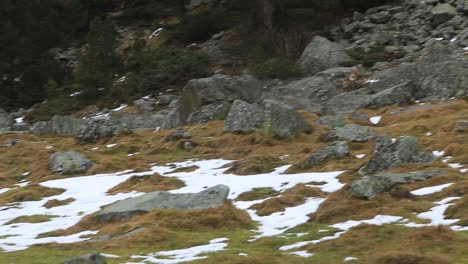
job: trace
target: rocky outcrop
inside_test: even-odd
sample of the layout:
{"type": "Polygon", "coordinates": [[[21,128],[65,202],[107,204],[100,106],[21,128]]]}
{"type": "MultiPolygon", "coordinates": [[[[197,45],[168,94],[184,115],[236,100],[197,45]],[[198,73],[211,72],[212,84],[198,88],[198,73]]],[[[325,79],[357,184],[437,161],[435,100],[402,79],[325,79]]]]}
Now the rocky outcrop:
{"type": "Polygon", "coordinates": [[[73,173],[81,173],[85,172],[92,166],[92,162],[88,158],[82,154],[76,151],[66,151],[62,152],[56,153],[50,156],[49,161],[49,170],[54,173],[68,174],[73,173]]]}
{"type": "Polygon", "coordinates": [[[390,191],[394,187],[399,184],[411,183],[417,181],[422,181],[431,178],[440,174],[440,172],[436,171],[428,171],[424,172],[400,173],[384,173],[373,175],[365,176],[360,179],[353,182],[350,187],[349,191],[353,197],[370,199],[374,197],[378,194],[383,192],[390,191]]]}
{"type": "Polygon", "coordinates": [[[376,137],[375,130],[371,127],[352,124],[348,124],[342,127],[337,127],[328,133],[324,135],[324,139],[327,141],[346,140],[356,142],[365,142],[376,137]]]}
{"type": "Polygon", "coordinates": [[[11,131],[11,128],[13,124],[13,119],[11,115],[9,113],[2,109],[0,109],[0,134],[9,131],[11,131]]]}
{"type": "Polygon", "coordinates": [[[310,127],[306,120],[293,108],[283,103],[273,100],[265,100],[264,103],[265,107],[264,114],[265,112],[265,117],[262,124],[261,130],[263,134],[279,138],[284,138],[302,133],[308,131],[310,127]]]}
{"type": "Polygon", "coordinates": [[[199,110],[203,106],[218,102],[232,102],[236,100],[242,100],[251,103],[255,102],[260,98],[261,94],[262,85],[260,81],[250,75],[234,76],[220,75],[218,74],[207,78],[190,80],[184,89],[183,89],[179,103],[179,117],[181,122],[185,123],[190,114],[199,110]]]}
{"type": "Polygon", "coordinates": [[[63,264],[105,264],[107,263],[105,257],[101,255],[99,254],[101,253],[92,253],[94,254],[90,254],[76,258],[65,261],[63,264]]]}
{"type": "Polygon", "coordinates": [[[323,37],[319,36],[315,36],[305,49],[299,61],[300,66],[304,72],[310,75],[313,75],[319,72],[332,68],[340,66],[343,63],[350,61],[351,59],[344,50],[343,46],[337,43],[331,41],[323,37]]]}
{"type": "Polygon", "coordinates": [[[126,134],[131,132],[130,128],[124,123],[119,120],[113,119],[106,120],[92,119],[88,119],[81,127],[77,136],[76,135],[77,140],[81,143],[92,143],[97,141],[102,138],[109,137],[121,134],[126,134]]]}
{"type": "Polygon", "coordinates": [[[455,132],[468,132],[468,120],[460,120],[456,121],[454,129],[455,132]]]}
{"type": "Polygon", "coordinates": [[[68,136],[73,136],[78,134],[82,125],[86,122],[85,121],[71,116],[62,116],[56,115],[50,120],[50,124],[51,132],[52,132],[59,135],[68,136]]]}
{"type": "Polygon", "coordinates": [[[278,100],[296,108],[297,109],[302,109],[311,112],[320,112],[328,101],[342,93],[342,81],[349,73],[351,69],[341,67],[331,69],[321,72],[314,76],[290,82],[273,85],[264,91],[263,95],[263,99],[273,99],[278,100]]]}
{"type": "Polygon", "coordinates": [[[164,139],[167,141],[177,141],[183,139],[190,139],[191,137],[191,135],[186,129],[182,128],[176,128],[164,139]]]}
{"type": "Polygon", "coordinates": [[[246,102],[241,100],[236,100],[232,105],[225,122],[224,129],[225,132],[234,132],[249,133],[255,131],[263,123],[265,116],[264,111],[255,105],[246,102]]]}
{"type": "Polygon", "coordinates": [[[407,163],[419,163],[430,162],[434,159],[433,154],[421,152],[421,148],[416,138],[409,136],[398,139],[392,139],[385,136],[377,137],[373,157],[360,171],[361,174],[375,173],[395,168],[407,163]]]}
{"type": "Polygon", "coordinates": [[[52,130],[49,122],[41,121],[33,124],[30,128],[29,132],[33,134],[41,134],[50,133],[52,130]]]}
{"type": "Polygon", "coordinates": [[[450,4],[444,3],[443,4],[439,4],[432,8],[431,11],[431,17],[432,21],[435,25],[439,25],[440,24],[448,21],[457,15],[457,12],[455,7],[450,4]]]}
{"type": "Polygon", "coordinates": [[[148,193],[138,197],[130,198],[120,201],[106,207],[101,211],[96,214],[95,219],[101,222],[106,221],[117,221],[127,219],[136,214],[146,213],[156,209],[194,210],[200,210],[219,207],[224,203],[229,193],[229,187],[222,185],[218,185],[197,193],[178,194],[162,191],[148,193]]]}
{"type": "Polygon", "coordinates": [[[249,133],[257,130],[267,135],[279,138],[284,138],[302,133],[307,131],[311,128],[304,118],[293,108],[283,103],[273,100],[266,100],[258,105],[251,104],[237,99],[233,104],[226,119],[224,129],[225,132],[236,132],[249,133]]]}
{"type": "Polygon", "coordinates": [[[187,123],[192,123],[199,124],[217,120],[224,120],[227,116],[232,105],[228,102],[217,102],[211,104],[202,106],[199,110],[194,112],[189,115],[187,119],[187,123]]]}
{"type": "Polygon", "coordinates": [[[338,141],[331,144],[321,148],[321,149],[309,157],[306,161],[303,166],[306,167],[313,167],[321,164],[331,159],[337,159],[342,158],[348,155],[349,155],[349,149],[348,145],[346,141],[338,141]]]}

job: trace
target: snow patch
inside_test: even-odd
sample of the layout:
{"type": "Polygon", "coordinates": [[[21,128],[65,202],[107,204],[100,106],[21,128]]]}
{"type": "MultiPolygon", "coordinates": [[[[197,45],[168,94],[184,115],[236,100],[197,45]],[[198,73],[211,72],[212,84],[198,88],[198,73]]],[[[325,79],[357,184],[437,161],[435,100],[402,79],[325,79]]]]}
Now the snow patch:
{"type": "Polygon", "coordinates": [[[444,189],[452,185],[454,183],[449,183],[445,184],[422,188],[412,191],[411,194],[416,195],[426,195],[431,194],[442,191],[444,189]]]}
{"type": "Polygon", "coordinates": [[[308,253],[308,252],[304,250],[305,251],[298,251],[287,253],[290,254],[295,255],[306,258],[310,257],[314,255],[313,253],[308,253]]]}
{"type": "Polygon", "coordinates": [[[141,262],[128,262],[125,264],[132,264],[147,263],[172,264],[192,261],[207,258],[207,256],[200,256],[201,254],[219,252],[225,250],[228,244],[225,242],[229,239],[225,238],[220,238],[218,239],[213,239],[206,245],[197,246],[189,248],[167,251],[163,251],[142,256],[140,255],[131,256],[132,259],[142,259],[141,262]]]}
{"type": "Polygon", "coordinates": [[[372,124],[377,125],[381,120],[382,116],[373,116],[375,117],[371,117],[369,120],[372,124]]]}

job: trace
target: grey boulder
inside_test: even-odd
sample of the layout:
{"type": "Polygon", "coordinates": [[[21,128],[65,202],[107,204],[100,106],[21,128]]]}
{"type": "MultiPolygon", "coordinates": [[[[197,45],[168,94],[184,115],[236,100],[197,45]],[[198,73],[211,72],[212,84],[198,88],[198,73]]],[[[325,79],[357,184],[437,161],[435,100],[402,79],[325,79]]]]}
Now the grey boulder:
{"type": "Polygon", "coordinates": [[[447,21],[451,19],[455,16],[457,15],[457,13],[456,8],[449,4],[445,3],[441,4],[439,4],[433,8],[432,8],[431,12],[432,18],[433,23],[437,25],[447,21]]]}
{"type": "Polygon", "coordinates": [[[262,130],[263,134],[279,138],[284,138],[302,133],[308,131],[310,127],[306,120],[293,108],[283,103],[278,102],[273,100],[264,100],[265,108],[265,118],[262,124],[262,130]]]}
{"type": "Polygon", "coordinates": [[[360,171],[361,174],[374,173],[398,167],[407,163],[423,163],[432,161],[434,157],[431,153],[427,153],[421,152],[421,148],[416,138],[409,136],[398,139],[392,139],[385,136],[377,137],[377,138],[374,150],[374,156],[360,171]]]}
{"type": "Polygon", "coordinates": [[[310,156],[306,161],[304,165],[306,167],[311,167],[322,164],[324,162],[325,162],[330,159],[337,159],[342,158],[348,155],[349,153],[349,147],[346,141],[338,141],[323,147],[318,151],[310,156]]]}
{"type": "Polygon", "coordinates": [[[108,221],[117,221],[127,219],[133,215],[145,213],[158,209],[192,210],[201,210],[219,207],[224,203],[229,193],[229,187],[222,185],[218,185],[196,193],[178,194],[162,191],[148,193],[141,196],[126,199],[115,203],[106,207],[95,215],[95,219],[101,222],[108,221]]]}
{"type": "Polygon", "coordinates": [[[131,132],[128,126],[119,120],[113,119],[106,120],[92,119],[88,119],[81,127],[79,132],[76,138],[80,143],[92,143],[97,141],[102,138],[109,137],[121,134],[126,134],[131,132]]]}
{"type": "Polygon", "coordinates": [[[325,139],[329,141],[346,140],[356,142],[365,142],[376,137],[375,130],[371,127],[352,124],[348,124],[342,127],[336,127],[330,132],[325,135],[325,139]]]}
{"type": "Polygon", "coordinates": [[[224,129],[225,132],[234,132],[249,133],[255,131],[263,123],[265,116],[264,111],[257,106],[246,102],[241,100],[236,100],[232,105],[225,122],[224,129]]]}
{"type": "Polygon", "coordinates": [[[49,161],[49,170],[54,173],[60,173],[64,174],[71,173],[80,173],[84,172],[92,166],[92,162],[88,158],[82,154],[76,151],[66,151],[62,152],[56,153],[50,156],[49,161]]]}
{"type": "Polygon", "coordinates": [[[191,113],[187,119],[187,122],[190,123],[200,124],[205,123],[212,121],[219,120],[224,120],[229,112],[231,105],[229,102],[223,102],[217,102],[207,105],[201,107],[198,111],[191,113]]]}
{"type": "Polygon", "coordinates": [[[211,104],[217,102],[232,102],[238,99],[251,103],[256,102],[261,96],[262,85],[260,81],[250,75],[234,76],[230,76],[218,74],[207,78],[190,80],[183,90],[179,102],[179,117],[181,122],[185,123],[190,114],[199,110],[202,106],[211,104]]]}
{"type": "Polygon", "coordinates": [[[80,119],[70,116],[63,116],[55,115],[50,121],[50,127],[52,132],[58,135],[67,136],[74,136],[79,134],[81,126],[86,122],[82,119],[80,119]]]}
{"type": "Polygon", "coordinates": [[[63,264],[105,264],[107,263],[105,257],[101,255],[99,254],[101,253],[92,253],[94,254],[90,254],[76,258],[65,261],[63,264]]]}
{"type": "Polygon", "coordinates": [[[305,73],[312,75],[327,69],[338,67],[342,63],[350,61],[351,59],[344,50],[343,46],[337,43],[331,41],[323,37],[319,36],[315,36],[305,49],[299,60],[299,64],[305,73]]]}
{"type": "Polygon", "coordinates": [[[0,109],[0,134],[4,132],[10,131],[13,124],[13,119],[11,115],[9,113],[2,109],[0,109]]]}
{"type": "Polygon", "coordinates": [[[457,132],[467,132],[468,130],[468,120],[458,120],[457,122],[456,120],[454,131],[457,132]]]}
{"type": "Polygon", "coordinates": [[[425,172],[399,173],[384,173],[366,176],[365,176],[360,179],[353,182],[350,187],[349,191],[353,197],[362,198],[370,199],[374,197],[379,193],[389,191],[395,186],[399,184],[410,183],[417,181],[422,181],[441,174],[437,171],[427,171],[425,172]]]}

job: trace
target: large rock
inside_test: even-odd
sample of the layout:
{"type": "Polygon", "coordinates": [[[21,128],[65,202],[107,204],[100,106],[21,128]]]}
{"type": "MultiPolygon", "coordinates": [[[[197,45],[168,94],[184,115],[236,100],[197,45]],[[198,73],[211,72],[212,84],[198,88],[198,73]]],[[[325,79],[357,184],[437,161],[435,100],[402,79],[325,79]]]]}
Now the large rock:
{"type": "Polygon", "coordinates": [[[13,124],[13,119],[11,115],[9,113],[2,109],[0,109],[0,134],[4,132],[10,131],[13,124]]]}
{"type": "Polygon", "coordinates": [[[341,45],[337,43],[330,41],[323,37],[319,36],[315,36],[312,40],[307,46],[300,58],[299,64],[305,73],[312,75],[322,71],[328,69],[340,66],[340,64],[350,61],[351,59],[346,53],[341,45]]]}
{"type": "Polygon", "coordinates": [[[370,199],[374,197],[379,193],[389,191],[395,186],[399,184],[409,183],[417,181],[422,181],[441,174],[437,171],[427,171],[425,172],[401,173],[384,173],[373,175],[365,176],[358,180],[354,181],[351,185],[349,189],[350,192],[354,197],[370,199]]]}
{"type": "Polygon", "coordinates": [[[455,132],[468,132],[468,120],[460,120],[456,121],[454,129],[455,132]]]}
{"type": "Polygon", "coordinates": [[[265,116],[264,111],[255,105],[246,102],[241,100],[236,100],[232,105],[225,122],[224,129],[225,132],[236,132],[249,133],[255,131],[264,122],[265,116]]]}
{"type": "Polygon", "coordinates": [[[191,113],[187,119],[187,123],[192,123],[199,124],[217,120],[222,120],[226,119],[228,113],[232,105],[228,102],[217,102],[208,105],[202,106],[198,111],[191,113]]]}
{"type": "Polygon", "coordinates": [[[81,126],[86,122],[82,119],[79,119],[74,117],[68,116],[62,116],[56,115],[51,119],[50,123],[50,127],[52,132],[59,135],[68,136],[74,136],[79,134],[81,126]]]}
{"type": "Polygon", "coordinates": [[[455,16],[457,15],[457,13],[456,8],[449,4],[443,3],[444,4],[439,4],[433,8],[432,7],[431,13],[432,17],[432,21],[437,25],[447,21],[451,19],[455,16]]]}
{"type": "Polygon", "coordinates": [[[416,138],[409,136],[392,140],[390,137],[382,136],[377,138],[373,157],[360,171],[360,173],[374,173],[398,167],[407,163],[420,163],[432,161],[434,157],[433,154],[421,152],[421,148],[416,138]]]}
{"type": "Polygon", "coordinates": [[[274,99],[285,103],[298,109],[302,109],[311,112],[318,112],[322,109],[324,104],[333,98],[341,94],[343,86],[342,81],[350,72],[349,68],[340,67],[331,69],[321,72],[314,76],[290,82],[273,85],[266,90],[263,95],[263,99],[274,99]]]}
{"type": "Polygon", "coordinates": [[[194,210],[202,210],[221,206],[225,201],[229,193],[229,187],[222,185],[218,185],[197,193],[178,194],[162,191],[148,193],[138,197],[130,198],[120,201],[106,207],[95,216],[98,221],[117,221],[127,219],[136,214],[146,213],[156,209],[194,210]]]}
{"type": "Polygon", "coordinates": [[[54,173],[60,173],[64,174],[73,173],[83,173],[92,166],[92,162],[88,158],[82,154],[76,151],[66,151],[62,152],[56,153],[50,156],[49,161],[49,170],[54,173]]]}
{"type": "Polygon", "coordinates": [[[130,128],[119,120],[113,119],[112,118],[108,120],[90,119],[86,120],[86,123],[82,125],[78,134],[76,137],[80,143],[92,143],[97,141],[102,138],[115,136],[121,134],[126,134],[131,132],[130,128]]]}
{"type": "Polygon", "coordinates": [[[326,134],[325,139],[331,141],[342,140],[346,140],[356,142],[365,142],[376,137],[375,130],[371,127],[352,124],[348,124],[343,127],[337,127],[330,132],[326,134]]]}
{"type": "Polygon", "coordinates": [[[113,123],[112,125],[114,126],[120,123],[123,126],[125,126],[132,130],[147,130],[161,128],[171,128],[167,124],[168,112],[160,112],[153,114],[144,114],[140,115],[132,114],[125,114],[118,118],[111,118],[108,123],[113,123]]]}
{"type": "Polygon", "coordinates": [[[107,263],[105,257],[101,255],[98,253],[92,253],[94,254],[90,254],[76,258],[65,261],[63,264],[105,264],[107,263]]]}
{"type": "Polygon", "coordinates": [[[305,163],[305,167],[312,167],[321,164],[326,161],[330,159],[337,159],[342,158],[348,155],[349,153],[349,149],[348,145],[346,141],[337,141],[320,149],[315,153],[308,158],[305,163]]]}
{"type": "Polygon", "coordinates": [[[179,118],[184,124],[191,113],[199,110],[202,106],[218,102],[232,102],[238,99],[251,103],[255,102],[260,98],[262,86],[262,83],[258,80],[250,75],[234,76],[220,75],[218,74],[207,78],[191,80],[183,90],[179,102],[179,118]]]}
{"type": "Polygon", "coordinates": [[[283,103],[278,102],[273,100],[267,100],[264,102],[265,106],[265,119],[262,125],[262,132],[267,135],[280,138],[285,138],[290,136],[295,135],[308,131],[310,127],[306,120],[293,108],[283,103]]]}
{"type": "Polygon", "coordinates": [[[41,134],[50,133],[51,131],[51,127],[49,122],[41,121],[33,124],[30,128],[29,132],[33,134],[41,134]]]}

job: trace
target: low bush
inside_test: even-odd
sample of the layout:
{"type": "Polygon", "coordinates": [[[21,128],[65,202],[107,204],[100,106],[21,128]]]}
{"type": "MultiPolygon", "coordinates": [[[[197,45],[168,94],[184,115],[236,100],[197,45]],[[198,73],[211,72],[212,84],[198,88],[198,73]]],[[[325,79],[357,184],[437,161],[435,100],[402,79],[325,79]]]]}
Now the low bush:
{"type": "Polygon", "coordinates": [[[300,68],[296,65],[283,58],[271,58],[253,68],[253,72],[257,77],[262,78],[276,78],[281,79],[296,78],[302,76],[302,72],[300,68]]]}

